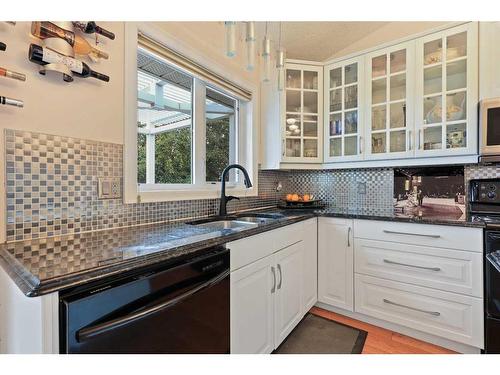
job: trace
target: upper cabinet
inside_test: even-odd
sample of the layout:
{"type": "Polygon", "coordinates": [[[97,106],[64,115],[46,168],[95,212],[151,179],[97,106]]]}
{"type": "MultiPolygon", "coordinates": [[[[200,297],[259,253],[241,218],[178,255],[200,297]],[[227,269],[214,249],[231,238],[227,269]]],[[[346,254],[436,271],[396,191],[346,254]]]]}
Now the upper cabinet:
{"type": "Polygon", "coordinates": [[[299,64],[295,61],[286,65],[284,90],[279,92],[276,85],[262,87],[263,156],[262,168],[346,168],[409,165],[477,162],[478,144],[477,104],[478,100],[478,22],[470,22],[390,46],[372,50],[358,56],[317,65],[310,63],[299,64]]]}
{"type": "Polygon", "coordinates": [[[281,106],[282,110],[282,158],[283,162],[317,163],[322,161],[322,151],[323,109],[322,105],[323,95],[323,66],[287,64],[285,74],[285,88],[281,106]]]}
{"type": "Polygon", "coordinates": [[[362,110],[364,105],[363,97],[364,83],[364,63],[362,57],[349,60],[325,66],[324,82],[325,88],[324,106],[325,110],[324,149],[324,158],[325,162],[362,160],[363,156],[363,114],[362,110]]]}
{"type": "Polygon", "coordinates": [[[367,103],[366,130],[367,146],[366,159],[374,159],[405,158],[412,156],[412,140],[414,97],[414,42],[408,42],[368,54],[365,58],[366,70],[365,79],[367,88],[366,93],[367,103]]]}
{"type": "Polygon", "coordinates": [[[478,77],[477,64],[478,46],[477,23],[471,23],[427,36],[417,40],[416,55],[417,66],[416,73],[416,88],[418,100],[416,102],[416,119],[417,145],[416,156],[437,156],[473,154],[477,154],[477,123],[478,77]]]}

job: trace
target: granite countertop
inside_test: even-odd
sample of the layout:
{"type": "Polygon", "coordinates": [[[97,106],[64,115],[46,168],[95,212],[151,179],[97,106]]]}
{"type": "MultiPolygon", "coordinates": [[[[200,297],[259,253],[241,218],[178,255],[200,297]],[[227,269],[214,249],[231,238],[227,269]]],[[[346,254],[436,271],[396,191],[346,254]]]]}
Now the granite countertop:
{"type": "Polygon", "coordinates": [[[430,217],[409,215],[389,209],[385,210],[375,209],[345,209],[331,207],[319,210],[285,210],[275,209],[253,212],[280,213],[281,217],[269,223],[259,224],[253,228],[241,231],[221,230],[190,225],[184,222],[170,223],[160,223],[39,239],[12,242],[0,245],[0,263],[24,294],[30,297],[41,295],[83,284],[117,274],[190,254],[208,247],[219,245],[304,220],[317,216],[350,218],[461,226],[470,227],[484,227],[483,222],[475,222],[468,219],[460,219],[434,215],[430,217]]]}
{"type": "MultiPolygon", "coordinates": [[[[184,222],[151,224],[107,230],[6,243],[0,245],[0,263],[24,294],[30,297],[38,296],[131,270],[194,253],[209,247],[218,245],[301,221],[315,216],[313,212],[283,212],[281,217],[269,223],[258,224],[254,227],[242,231],[226,230],[216,230],[212,228],[192,226],[184,222]]],[[[265,213],[279,213],[279,210],[270,210],[265,213]]]]}
{"type": "Polygon", "coordinates": [[[316,215],[320,216],[331,217],[349,218],[373,220],[387,221],[404,222],[439,225],[446,225],[483,228],[485,227],[484,222],[473,220],[465,215],[455,215],[451,216],[443,214],[421,215],[409,213],[400,210],[388,209],[354,209],[330,207],[324,209],[315,211],[316,215]]]}

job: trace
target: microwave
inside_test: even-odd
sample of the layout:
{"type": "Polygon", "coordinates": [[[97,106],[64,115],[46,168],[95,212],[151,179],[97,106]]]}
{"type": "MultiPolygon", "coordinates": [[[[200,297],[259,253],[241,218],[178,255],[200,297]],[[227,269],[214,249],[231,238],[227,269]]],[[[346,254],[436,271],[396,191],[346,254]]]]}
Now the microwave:
{"type": "Polygon", "coordinates": [[[490,99],[485,99],[480,102],[479,111],[479,121],[480,125],[479,132],[480,154],[480,161],[485,163],[492,162],[500,162],[500,98],[492,98],[490,99]]]}

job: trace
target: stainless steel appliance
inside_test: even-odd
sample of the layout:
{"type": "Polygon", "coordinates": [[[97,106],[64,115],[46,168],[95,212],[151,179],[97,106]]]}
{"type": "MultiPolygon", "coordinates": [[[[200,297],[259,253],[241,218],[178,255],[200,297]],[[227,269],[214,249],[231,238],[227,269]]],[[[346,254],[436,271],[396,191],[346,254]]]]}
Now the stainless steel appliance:
{"type": "Polygon", "coordinates": [[[480,155],[480,162],[484,162],[484,163],[500,161],[500,98],[493,98],[489,99],[485,99],[480,102],[479,115],[480,128],[479,131],[480,155]]]}
{"type": "Polygon", "coordinates": [[[215,354],[230,353],[230,328],[229,311],[230,307],[229,272],[229,250],[219,246],[206,249],[194,256],[144,268],[100,282],[74,288],[60,294],[60,353],[166,353],[171,354],[190,353],[201,354],[206,353],[215,354]]]}
{"type": "Polygon", "coordinates": [[[484,283],[485,313],[484,317],[485,335],[485,353],[500,354],[500,179],[485,179],[481,180],[471,180],[469,187],[469,211],[471,215],[471,220],[483,222],[486,226],[484,233],[484,283]]]}

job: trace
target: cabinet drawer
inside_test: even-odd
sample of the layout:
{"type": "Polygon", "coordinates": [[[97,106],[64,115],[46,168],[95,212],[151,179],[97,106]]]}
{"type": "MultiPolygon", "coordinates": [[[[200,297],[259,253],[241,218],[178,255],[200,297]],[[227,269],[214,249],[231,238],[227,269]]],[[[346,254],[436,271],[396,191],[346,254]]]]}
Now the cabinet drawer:
{"type": "Polygon", "coordinates": [[[358,274],[355,274],[355,311],[370,316],[455,341],[483,349],[483,299],[411,285],[358,274]]]}
{"type": "Polygon", "coordinates": [[[361,220],[354,220],[354,236],[359,238],[397,242],[418,245],[438,247],[478,252],[482,253],[482,229],[478,228],[474,228],[447,226],[428,224],[404,223],[383,221],[361,220]]]}
{"type": "Polygon", "coordinates": [[[482,276],[482,254],[465,251],[461,251],[388,242],[362,239],[356,238],[354,243],[355,247],[355,272],[413,284],[479,297],[483,297],[482,276]]]}
{"type": "Polygon", "coordinates": [[[301,241],[304,233],[304,224],[310,220],[293,224],[273,230],[231,242],[225,245],[229,248],[231,253],[230,262],[230,269],[233,271],[276,252],[282,249],[301,241]]]}

